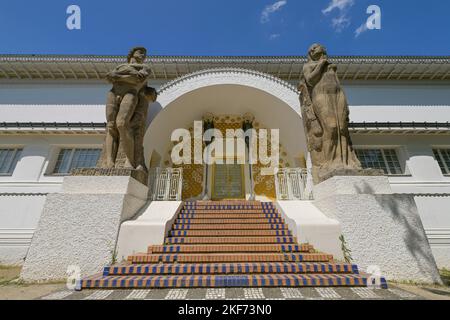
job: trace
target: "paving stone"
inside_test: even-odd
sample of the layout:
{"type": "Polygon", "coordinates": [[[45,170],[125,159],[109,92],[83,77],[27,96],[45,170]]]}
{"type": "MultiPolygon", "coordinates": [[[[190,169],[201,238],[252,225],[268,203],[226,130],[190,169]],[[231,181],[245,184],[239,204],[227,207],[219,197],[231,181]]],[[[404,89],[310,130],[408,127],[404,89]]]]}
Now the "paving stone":
{"type": "Polygon", "coordinates": [[[226,289],[224,288],[208,288],[206,292],[205,299],[210,300],[217,299],[221,300],[226,299],[226,289]]]}
{"type": "Polygon", "coordinates": [[[410,299],[421,299],[421,297],[397,288],[389,288],[392,290],[363,288],[286,288],[207,288],[179,289],[125,290],[93,290],[73,291],[65,290],[52,293],[39,299],[68,300],[99,299],[97,300],[139,300],[143,299],[148,300],[177,299],[175,300],[235,300],[256,299],[275,300],[298,299],[316,300],[331,299],[346,299],[350,300],[371,299],[383,299],[387,300],[410,299]]]}
{"type": "Polygon", "coordinates": [[[188,289],[188,291],[186,299],[189,300],[204,300],[206,296],[207,292],[207,289],[205,288],[197,288],[193,289],[188,289]]]}
{"type": "Polygon", "coordinates": [[[170,289],[165,298],[165,300],[182,300],[186,299],[189,289],[170,289]]]}
{"type": "Polygon", "coordinates": [[[397,295],[395,295],[388,290],[384,289],[374,289],[376,294],[382,299],[387,300],[397,300],[402,299],[397,295]]]}
{"type": "Polygon", "coordinates": [[[152,290],[132,290],[126,297],[125,299],[128,300],[142,300],[146,298],[147,296],[151,291],[152,290]]]}
{"type": "Polygon", "coordinates": [[[323,298],[328,299],[339,299],[342,297],[332,288],[315,288],[315,289],[319,295],[323,298]]]}
{"type": "Polygon", "coordinates": [[[244,288],[226,288],[226,300],[241,300],[245,299],[244,288]]]}
{"type": "Polygon", "coordinates": [[[269,299],[285,299],[283,296],[281,291],[280,288],[273,287],[275,288],[263,288],[263,294],[269,299]]]}
{"type": "Polygon", "coordinates": [[[245,299],[264,299],[266,298],[263,292],[262,288],[244,288],[244,295],[245,299]]]}
{"type": "Polygon", "coordinates": [[[55,292],[41,298],[43,300],[61,300],[65,298],[66,298],[74,293],[74,291],[70,290],[67,290],[63,291],[55,292]]]}
{"type": "Polygon", "coordinates": [[[128,289],[116,289],[112,291],[112,293],[104,300],[123,300],[134,290],[128,289]]]}
{"type": "Polygon", "coordinates": [[[165,298],[168,294],[171,289],[152,289],[149,293],[146,298],[146,300],[164,300],[165,298]]]}
{"type": "Polygon", "coordinates": [[[418,296],[411,293],[407,291],[396,288],[389,288],[388,291],[397,296],[401,298],[418,298],[418,296]]]}
{"type": "Polygon", "coordinates": [[[71,291],[74,292],[63,300],[81,300],[90,295],[95,290],[85,290],[81,291],[71,291]]]}
{"type": "Polygon", "coordinates": [[[301,299],[305,297],[303,295],[299,288],[280,288],[280,290],[284,298],[289,299],[301,299]]]}
{"type": "Polygon", "coordinates": [[[104,300],[110,296],[114,291],[112,290],[96,290],[88,296],[83,299],[85,300],[104,300]]]}
{"type": "Polygon", "coordinates": [[[318,300],[323,299],[316,290],[313,289],[315,288],[307,287],[301,287],[303,288],[298,288],[302,295],[308,300],[318,300]]]}
{"type": "Polygon", "coordinates": [[[375,293],[374,289],[364,288],[351,288],[351,290],[361,298],[364,299],[379,299],[380,297],[375,293]]]}

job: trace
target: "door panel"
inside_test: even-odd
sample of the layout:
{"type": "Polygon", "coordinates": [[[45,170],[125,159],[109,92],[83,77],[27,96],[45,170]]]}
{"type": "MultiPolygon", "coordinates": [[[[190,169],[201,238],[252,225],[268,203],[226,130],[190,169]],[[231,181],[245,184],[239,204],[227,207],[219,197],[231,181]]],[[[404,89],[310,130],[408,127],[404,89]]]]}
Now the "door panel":
{"type": "Polygon", "coordinates": [[[212,196],[214,200],[227,199],[241,199],[245,198],[244,185],[244,169],[243,165],[239,164],[215,164],[213,168],[213,194],[212,196]]]}

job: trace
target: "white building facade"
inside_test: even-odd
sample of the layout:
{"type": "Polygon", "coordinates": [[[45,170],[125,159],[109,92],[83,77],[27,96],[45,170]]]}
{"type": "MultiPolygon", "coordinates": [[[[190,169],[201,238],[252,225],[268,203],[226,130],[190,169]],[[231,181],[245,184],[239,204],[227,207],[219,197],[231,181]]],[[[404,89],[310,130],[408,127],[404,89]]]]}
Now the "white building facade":
{"type": "MultiPolygon", "coordinates": [[[[95,166],[102,147],[105,130],[105,108],[106,92],[111,88],[104,79],[105,73],[124,61],[126,57],[88,56],[29,56],[8,55],[0,57],[0,264],[23,264],[47,195],[60,191],[64,177],[74,168],[95,166]]],[[[413,195],[437,264],[441,268],[450,266],[450,57],[331,57],[336,65],[350,105],[351,136],[362,166],[383,169],[395,193],[413,195]]],[[[167,168],[173,166],[168,157],[170,149],[170,133],[177,128],[191,129],[195,120],[201,120],[203,114],[210,112],[216,115],[218,126],[236,127],[245,112],[253,113],[258,127],[280,129],[284,168],[307,168],[308,155],[299,111],[300,105],[296,88],[305,59],[301,57],[151,57],[147,60],[153,71],[149,84],[159,91],[158,101],[150,105],[144,147],[147,166],[151,168],[167,168]]],[[[246,173],[243,193],[261,199],[275,200],[281,196],[274,181],[261,181],[255,172],[250,178],[246,173]]],[[[184,168],[182,200],[194,199],[205,192],[206,169],[184,168]]]]}

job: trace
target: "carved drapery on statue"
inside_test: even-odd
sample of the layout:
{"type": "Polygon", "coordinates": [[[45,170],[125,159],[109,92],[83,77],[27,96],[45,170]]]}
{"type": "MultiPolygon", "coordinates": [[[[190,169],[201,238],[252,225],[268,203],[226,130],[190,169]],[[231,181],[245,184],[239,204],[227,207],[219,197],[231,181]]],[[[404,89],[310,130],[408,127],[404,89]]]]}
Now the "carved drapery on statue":
{"type": "Polygon", "coordinates": [[[329,62],[327,56],[325,48],[317,43],[310,47],[308,54],[308,62],[304,65],[302,78],[299,85],[300,97],[302,108],[302,115],[312,162],[312,171],[314,182],[318,183],[325,180],[334,175],[359,175],[363,173],[368,175],[379,174],[379,171],[363,170],[359,161],[353,149],[348,127],[349,123],[349,110],[347,101],[336,73],[337,66],[329,62]]]}

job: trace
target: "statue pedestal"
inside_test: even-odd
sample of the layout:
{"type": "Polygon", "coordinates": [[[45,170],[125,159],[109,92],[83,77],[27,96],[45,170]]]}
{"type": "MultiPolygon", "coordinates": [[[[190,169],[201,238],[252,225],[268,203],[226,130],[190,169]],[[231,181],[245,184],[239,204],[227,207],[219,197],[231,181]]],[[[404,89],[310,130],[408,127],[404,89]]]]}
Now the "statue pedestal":
{"type": "Polygon", "coordinates": [[[429,283],[442,283],[441,279],[419,215],[413,196],[405,194],[394,194],[391,190],[387,176],[335,176],[314,187],[314,205],[331,218],[335,218],[340,222],[343,234],[350,250],[355,263],[359,265],[364,273],[369,268],[378,268],[383,276],[390,280],[408,280],[429,283]]]}
{"type": "Polygon", "coordinates": [[[70,175],[73,176],[127,176],[133,178],[146,186],[148,185],[148,174],[146,171],[133,169],[117,168],[79,168],[71,171],[70,175]]]}
{"type": "Polygon", "coordinates": [[[327,180],[335,176],[384,176],[384,174],[383,170],[375,169],[353,169],[337,168],[339,169],[325,170],[327,171],[318,169],[318,181],[322,182],[327,180]]]}
{"type": "Polygon", "coordinates": [[[130,176],[69,176],[64,178],[62,192],[48,195],[35,233],[21,273],[21,278],[27,281],[52,280],[61,280],[67,277],[66,273],[69,266],[75,266],[79,268],[82,276],[86,276],[101,272],[103,267],[111,263],[115,254],[117,237],[121,223],[132,218],[147,201],[148,188],[130,176]]]}

